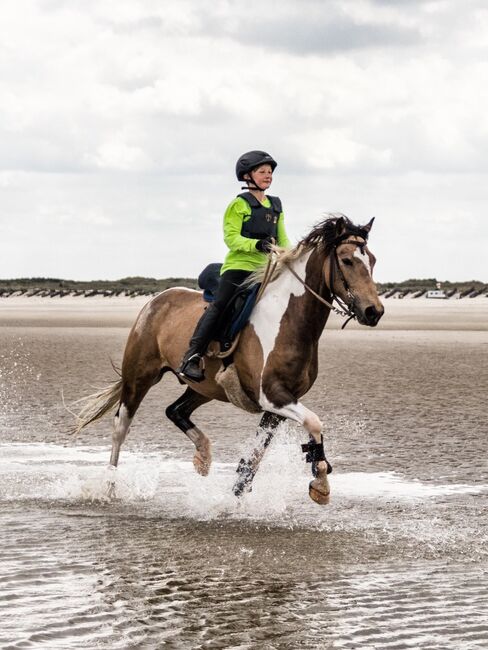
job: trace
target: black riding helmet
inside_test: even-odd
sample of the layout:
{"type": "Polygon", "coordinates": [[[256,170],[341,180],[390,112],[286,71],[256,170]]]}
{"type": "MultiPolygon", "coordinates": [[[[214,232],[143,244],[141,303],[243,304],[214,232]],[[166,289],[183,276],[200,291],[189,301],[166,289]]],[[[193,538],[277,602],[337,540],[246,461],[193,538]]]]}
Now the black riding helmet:
{"type": "Polygon", "coordinates": [[[269,164],[274,172],[277,165],[277,162],[267,153],[263,151],[254,150],[241,155],[236,164],[236,176],[239,181],[244,181],[244,175],[249,173],[256,168],[264,164],[269,164]]]}

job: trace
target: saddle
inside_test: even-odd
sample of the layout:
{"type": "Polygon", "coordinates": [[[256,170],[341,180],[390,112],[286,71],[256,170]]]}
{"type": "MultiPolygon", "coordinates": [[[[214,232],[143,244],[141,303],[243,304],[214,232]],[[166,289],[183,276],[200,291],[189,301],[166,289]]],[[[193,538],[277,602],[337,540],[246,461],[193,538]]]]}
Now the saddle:
{"type": "MultiPolygon", "coordinates": [[[[252,312],[261,284],[257,284],[250,286],[245,286],[238,289],[224,310],[218,323],[214,339],[219,345],[220,350],[209,350],[215,355],[224,354],[232,348],[233,343],[240,331],[244,328],[248,321],[252,312]]],[[[210,303],[214,301],[217,293],[219,283],[221,264],[213,263],[207,266],[201,273],[198,278],[198,285],[204,291],[203,296],[205,301],[210,303]]]]}

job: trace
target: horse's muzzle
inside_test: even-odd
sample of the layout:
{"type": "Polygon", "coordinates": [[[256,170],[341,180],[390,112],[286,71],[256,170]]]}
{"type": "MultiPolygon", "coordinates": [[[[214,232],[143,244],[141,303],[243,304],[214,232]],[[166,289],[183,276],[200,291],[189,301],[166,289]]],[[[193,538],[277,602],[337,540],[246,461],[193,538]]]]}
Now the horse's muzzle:
{"type": "Polygon", "coordinates": [[[373,327],[377,325],[384,313],[384,308],[378,309],[373,305],[369,305],[364,311],[363,317],[358,319],[362,324],[373,327]]]}

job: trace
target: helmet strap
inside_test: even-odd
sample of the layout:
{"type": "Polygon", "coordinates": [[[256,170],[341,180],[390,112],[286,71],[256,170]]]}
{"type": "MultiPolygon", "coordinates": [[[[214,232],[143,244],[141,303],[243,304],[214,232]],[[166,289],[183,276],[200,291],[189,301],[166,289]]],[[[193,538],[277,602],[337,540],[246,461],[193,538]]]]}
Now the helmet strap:
{"type": "Polygon", "coordinates": [[[257,191],[264,192],[265,190],[259,187],[255,181],[253,179],[250,172],[248,174],[250,178],[248,179],[250,180],[246,180],[247,186],[243,187],[241,187],[241,189],[246,190],[253,190],[257,191]]]}
{"type": "Polygon", "coordinates": [[[243,190],[254,191],[264,192],[265,190],[260,188],[257,184],[253,183],[254,184],[243,186],[241,186],[242,191],[243,190]]]}

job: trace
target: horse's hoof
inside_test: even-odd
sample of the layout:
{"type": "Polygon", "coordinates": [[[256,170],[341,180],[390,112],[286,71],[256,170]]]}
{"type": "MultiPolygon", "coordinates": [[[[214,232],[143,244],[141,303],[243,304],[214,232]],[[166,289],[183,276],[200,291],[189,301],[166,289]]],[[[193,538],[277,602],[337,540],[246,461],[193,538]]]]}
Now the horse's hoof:
{"type": "Polygon", "coordinates": [[[193,462],[196,472],[202,476],[206,476],[209,474],[211,461],[206,459],[198,452],[196,452],[193,458],[193,462]]]}
{"type": "Polygon", "coordinates": [[[329,503],[330,494],[329,492],[325,493],[319,490],[313,485],[315,481],[311,481],[309,485],[309,495],[311,499],[315,502],[320,505],[325,505],[329,503]]]}

